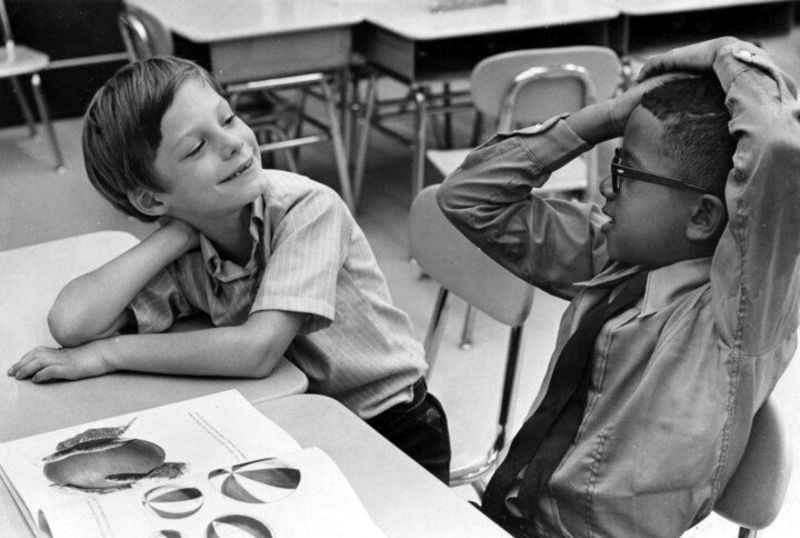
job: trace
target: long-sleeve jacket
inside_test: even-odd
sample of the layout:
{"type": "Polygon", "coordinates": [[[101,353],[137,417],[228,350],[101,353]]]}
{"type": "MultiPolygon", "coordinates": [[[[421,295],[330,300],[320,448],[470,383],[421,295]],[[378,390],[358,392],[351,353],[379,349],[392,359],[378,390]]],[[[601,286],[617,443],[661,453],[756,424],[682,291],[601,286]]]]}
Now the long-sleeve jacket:
{"type": "MultiPolygon", "coordinates": [[[[544,489],[528,497],[510,494],[506,506],[529,521],[531,535],[562,537],[675,537],[707,515],[734,471],[746,445],[753,417],[794,355],[798,320],[800,225],[800,126],[794,89],[760,50],[738,43],[720,52],[713,67],[724,88],[737,146],[725,193],[729,221],[711,258],[685,260],[650,271],[643,299],[634,307],[606,323],[596,340],[587,406],[575,440],[544,489]]],[[[550,366],[588,308],[599,299],[599,285],[620,280],[636,268],[610,264],[601,227],[605,217],[595,205],[542,198],[530,189],[546,182],[550,173],[588,149],[588,144],[577,136],[562,119],[540,126],[497,136],[471,153],[462,166],[441,185],[438,197],[443,212],[469,239],[513,272],[538,287],[572,300],[562,319],[550,366]]]]}

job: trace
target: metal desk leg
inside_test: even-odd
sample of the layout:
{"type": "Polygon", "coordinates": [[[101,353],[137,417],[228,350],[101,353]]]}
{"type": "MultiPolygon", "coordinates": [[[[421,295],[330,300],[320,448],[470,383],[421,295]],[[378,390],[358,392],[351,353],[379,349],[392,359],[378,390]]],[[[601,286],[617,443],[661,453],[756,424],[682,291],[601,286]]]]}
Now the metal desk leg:
{"type": "Polygon", "coordinates": [[[357,204],[360,196],[363,183],[363,179],[365,167],[366,156],[371,128],[371,123],[374,112],[377,89],[377,78],[374,74],[370,74],[367,84],[367,92],[361,113],[358,129],[358,138],[354,160],[354,167],[352,179],[355,202],[357,204]]]}
{"type": "Polygon", "coordinates": [[[29,129],[30,135],[33,138],[36,134],[35,119],[24,93],[22,86],[16,76],[10,78],[14,93],[29,129]]]}
{"type": "Polygon", "coordinates": [[[340,183],[341,195],[351,212],[355,212],[355,206],[348,166],[348,161],[338,119],[338,113],[330,87],[324,79],[320,81],[325,98],[325,102],[329,123],[330,132],[340,183]]]}
{"type": "Polygon", "coordinates": [[[415,105],[414,128],[414,143],[412,161],[412,173],[411,200],[413,200],[424,187],[424,176],[426,159],[425,155],[427,144],[427,119],[428,115],[427,106],[427,88],[423,86],[415,86],[412,90],[415,105]]]}
{"type": "Polygon", "coordinates": [[[31,84],[33,93],[41,120],[47,134],[56,163],[55,170],[60,173],[64,168],[64,160],[58,144],[54,130],[52,126],[46,104],[41,91],[41,79],[37,72],[31,78],[31,84]]]}

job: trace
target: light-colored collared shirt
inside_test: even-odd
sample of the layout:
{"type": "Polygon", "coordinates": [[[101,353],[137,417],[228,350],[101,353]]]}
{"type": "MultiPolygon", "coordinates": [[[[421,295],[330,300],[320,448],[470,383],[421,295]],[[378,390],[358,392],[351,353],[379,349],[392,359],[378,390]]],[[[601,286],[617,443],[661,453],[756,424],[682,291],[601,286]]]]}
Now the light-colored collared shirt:
{"type": "MultiPolygon", "coordinates": [[[[795,352],[798,315],[800,232],[800,114],[792,89],[758,48],[739,44],[718,55],[714,68],[726,93],[737,147],[726,190],[729,221],[712,258],[685,260],[651,271],[640,303],[606,323],[595,342],[591,384],[584,416],[574,441],[543,491],[525,492],[519,480],[505,500],[510,513],[527,519],[534,535],[553,537],[676,537],[707,515],[735,469],[745,447],[754,414],[766,399],[795,352]]],[[[599,229],[605,218],[595,205],[541,198],[530,190],[546,181],[550,173],[589,148],[561,119],[541,126],[497,136],[473,152],[439,190],[439,202],[446,215],[471,240],[513,272],[537,286],[572,300],[562,319],[551,366],[583,315],[601,297],[600,285],[621,280],[635,268],[608,263],[605,238],[599,229]]],[[[544,395],[541,388],[533,409],[544,395]]]]}
{"type": "Polygon", "coordinates": [[[309,390],[337,398],[363,418],[370,418],[396,404],[411,401],[413,384],[424,375],[426,368],[421,344],[413,337],[410,321],[405,313],[393,306],[387,284],[364,234],[338,195],[326,186],[299,175],[276,170],[269,170],[267,193],[254,201],[249,230],[255,242],[250,258],[244,266],[222,258],[207,238],[201,237],[200,248],[188,253],[166,268],[140,292],[131,305],[140,332],[160,332],[169,328],[178,318],[199,313],[206,313],[215,327],[242,324],[253,311],[280,310],[305,314],[305,320],[285,355],[309,377],[309,390]]]}

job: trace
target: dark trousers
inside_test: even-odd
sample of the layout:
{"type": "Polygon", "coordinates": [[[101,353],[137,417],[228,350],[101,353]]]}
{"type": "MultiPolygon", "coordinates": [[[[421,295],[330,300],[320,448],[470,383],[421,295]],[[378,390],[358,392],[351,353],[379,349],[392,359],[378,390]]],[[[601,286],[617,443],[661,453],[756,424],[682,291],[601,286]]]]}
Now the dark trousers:
{"type": "Polygon", "coordinates": [[[414,384],[414,396],[411,402],[397,405],[368,420],[366,422],[409,456],[446,484],[449,484],[449,475],[451,452],[447,421],[445,413],[439,401],[428,392],[424,379],[421,379],[414,384]]]}

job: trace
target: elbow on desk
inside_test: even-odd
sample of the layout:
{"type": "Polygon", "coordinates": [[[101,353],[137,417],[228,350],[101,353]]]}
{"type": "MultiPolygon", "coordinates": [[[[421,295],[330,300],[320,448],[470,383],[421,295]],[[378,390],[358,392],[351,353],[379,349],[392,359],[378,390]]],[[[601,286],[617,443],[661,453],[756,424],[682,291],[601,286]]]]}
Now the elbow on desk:
{"type": "Polygon", "coordinates": [[[91,334],[84,317],[79,312],[69,311],[56,305],[49,311],[47,318],[48,327],[52,336],[57,343],[64,347],[75,347],[86,343],[98,337],[91,334]]]}
{"type": "Polygon", "coordinates": [[[252,362],[253,366],[245,376],[258,379],[262,379],[268,377],[273,373],[282,357],[282,354],[281,354],[268,351],[265,353],[256,354],[252,362]]]}
{"type": "Polygon", "coordinates": [[[241,341],[238,346],[236,346],[238,358],[238,375],[255,379],[265,378],[272,374],[279,362],[283,357],[284,349],[275,349],[271,342],[260,342],[247,339],[249,340],[241,341]]]}

